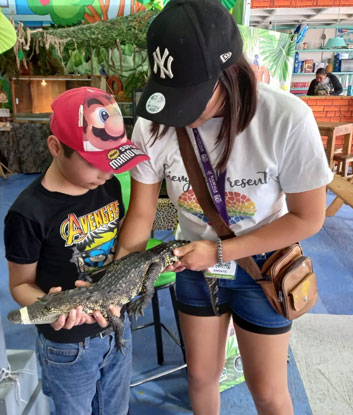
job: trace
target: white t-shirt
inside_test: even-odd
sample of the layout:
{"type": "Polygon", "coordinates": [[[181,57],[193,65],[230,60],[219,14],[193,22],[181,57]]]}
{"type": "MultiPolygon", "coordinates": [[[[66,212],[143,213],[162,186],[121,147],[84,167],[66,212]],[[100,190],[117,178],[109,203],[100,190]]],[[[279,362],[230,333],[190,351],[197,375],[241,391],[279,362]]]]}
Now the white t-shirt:
{"type": "MultiPolygon", "coordinates": [[[[328,184],[332,179],[333,175],[329,168],[319,130],[311,110],[304,102],[295,96],[261,83],[258,87],[258,102],[256,114],[247,128],[236,137],[234,146],[227,165],[225,188],[225,199],[231,229],[238,235],[267,224],[284,215],[287,211],[285,193],[294,193],[308,191],[328,184]]],[[[134,129],[132,140],[151,157],[150,161],[140,163],[132,169],[131,174],[134,179],[142,183],[151,184],[166,180],[168,195],[178,210],[180,228],[179,239],[196,240],[203,239],[214,240],[218,238],[205,217],[192,190],[179,150],[175,129],[171,127],[163,138],[159,139],[151,146],[150,121],[139,117],[134,129]]],[[[198,129],[208,153],[212,166],[216,165],[221,146],[215,144],[223,118],[212,118],[198,129]]],[[[188,133],[195,147],[194,135],[191,129],[187,128],[188,133]]],[[[199,159],[197,147],[196,152],[199,159]]]]}

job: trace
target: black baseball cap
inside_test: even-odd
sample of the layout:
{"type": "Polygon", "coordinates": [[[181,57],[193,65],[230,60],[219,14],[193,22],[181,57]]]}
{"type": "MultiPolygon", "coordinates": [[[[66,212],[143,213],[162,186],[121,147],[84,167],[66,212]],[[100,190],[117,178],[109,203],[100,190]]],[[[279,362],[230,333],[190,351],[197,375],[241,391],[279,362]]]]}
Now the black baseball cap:
{"type": "Polygon", "coordinates": [[[211,97],[216,83],[222,71],[237,62],[242,53],[243,44],[239,30],[228,10],[221,4],[220,0],[171,0],[152,22],[147,33],[147,48],[151,74],[137,106],[137,115],[164,125],[179,127],[188,125],[195,121],[202,113],[211,97]]]}

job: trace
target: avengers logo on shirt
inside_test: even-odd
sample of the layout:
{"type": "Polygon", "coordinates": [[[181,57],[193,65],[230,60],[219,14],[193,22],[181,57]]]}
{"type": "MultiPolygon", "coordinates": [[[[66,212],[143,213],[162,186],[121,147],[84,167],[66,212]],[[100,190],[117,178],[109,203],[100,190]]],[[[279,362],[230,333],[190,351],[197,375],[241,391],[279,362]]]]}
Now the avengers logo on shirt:
{"type": "Polygon", "coordinates": [[[74,213],[70,213],[67,218],[61,223],[60,230],[60,235],[65,241],[65,247],[71,247],[73,254],[71,260],[77,267],[79,273],[85,273],[92,270],[107,264],[112,260],[115,247],[115,242],[117,235],[120,209],[118,201],[114,201],[95,211],[78,217],[74,213]]]}

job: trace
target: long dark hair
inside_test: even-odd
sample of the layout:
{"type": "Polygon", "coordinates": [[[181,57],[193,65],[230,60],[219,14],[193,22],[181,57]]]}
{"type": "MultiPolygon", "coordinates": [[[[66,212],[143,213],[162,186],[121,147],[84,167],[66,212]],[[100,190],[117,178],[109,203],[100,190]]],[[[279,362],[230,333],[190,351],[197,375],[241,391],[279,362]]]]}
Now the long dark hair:
{"type": "MultiPolygon", "coordinates": [[[[236,136],[244,130],[250,123],[256,111],[257,106],[256,83],[256,79],[254,73],[243,54],[238,62],[222,72],[219,78],[219,82],[226,93],[223,111],[224,118],[217,140],[217,144],[223,144],[223,150],[216,167],[220,171],[225,170],[228,161],[233,147],[236,136]]],[[[157,123],[153,122],[151,128],[152,146],[156,140],[164,136],[170,127],[161,125],[157,123]]]]}

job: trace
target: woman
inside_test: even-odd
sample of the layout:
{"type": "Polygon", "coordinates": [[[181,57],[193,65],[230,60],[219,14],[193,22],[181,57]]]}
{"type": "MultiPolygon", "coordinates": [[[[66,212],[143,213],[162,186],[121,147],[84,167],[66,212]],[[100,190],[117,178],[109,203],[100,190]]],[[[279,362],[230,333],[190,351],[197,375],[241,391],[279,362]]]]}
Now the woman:
{"type": "Polygon", "coordinates": [[[340,95],[343,91],[342,85],[337,77],[331,73],[326,72],[325,68],[319,68],[316,72],[316,78],[311,81],[307,94],[308,95],[340,95]]]}
{"type": "Polygon", "coordinates": [[[193,241],[173,252],[182,258],[175,266],[177,272],[177,296],[188,367],[188,384],[193,413],[197,415],[218,415],[220,410],[219,378],[224,364],[227,329],[232,315],[242,358],[246,380],[259,414],[293,414],[293,409],[287,385],[287,355],[291,322],[278,315],[271,307],[259,286],[238,265],[232,280],[220,279],[219,298],[221,317],[214,315],[202,270],[215,265],[221,257],[235,268],[237,259],[252,255],[261,266],[268,253],[314,234],[321,228],[325,215],[325,187],[332,179],[316,124],[310,109],[298,98],[264,84],[256,85],[254,74],[243,56],[241,37],[232,17],[218,0],[171,0],[150,25],[147,36],[147,45],[151,74],[136,111],[139,116],[133,132],[133,140],[149,154],[150,160],[133,169],[131,203],[120,237],[120,256],[145,247],[154,218],[161,181],[165,179],[169,196],[178,209],[180,232],[176,238],[193,241]],[[238,236],[224,241],[217,250],[217,236],[196,200],[181,158],[175,127],[186,126],[187,133],[195,148],[194,134],[199,134],[206,149],[200,160],[208,156],[215,172],[230,226],[238,236]]]}

